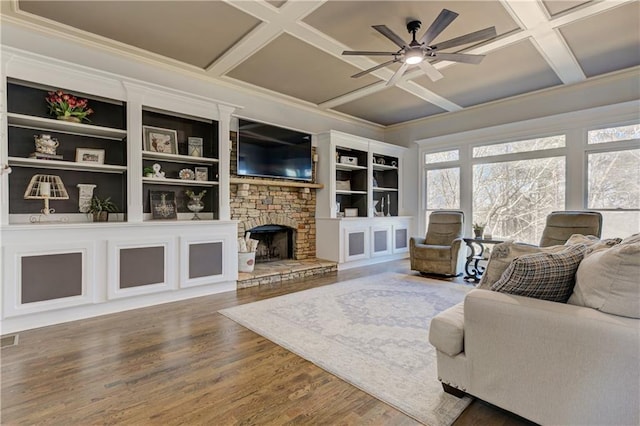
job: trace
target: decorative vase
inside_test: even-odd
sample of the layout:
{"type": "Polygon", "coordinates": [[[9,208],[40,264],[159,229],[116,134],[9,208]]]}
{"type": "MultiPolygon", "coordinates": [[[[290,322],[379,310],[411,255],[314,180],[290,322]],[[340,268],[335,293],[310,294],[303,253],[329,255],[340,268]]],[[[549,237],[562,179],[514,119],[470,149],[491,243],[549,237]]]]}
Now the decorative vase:
{"type": "Polygon", "coordinates": [[[101,211],[99,212],[94,212],[93,215],[93,221],[96,222],[107,222],[108,220],[108,212],[106,211],[101,211]]]}
{"type": "Polygon", "coordinates": [[[475,238],[480,239],[482,239],[484,229],[474,229],[474,232],[475,238]]]}
{"type": "Polygon", "coordinates": [[[39,135],[34,135],[35,144],[36,152],[41,154],[54,155],[56,154],[56,149],[59,145],[59,141],[55,138],[53,138],[48,134],[41,134],[39,135]]]}
{"type": "Polygon", "coordinates": [[[195,214],[192,220],[200,220],[198,213],[204,209],[204,203],[202,202],[202,198],[204,195],[204,191],[199,194],[189,194],[189,200],[187,204],[187,208],[195,214]]]}
{"type": "Polygon", "coordinates": [[[77,117],[73,116],[69,116],[61,115],[62,116],[57,116],[57,119],[60,120],[71,122],[80,123],[81,121],[81,119],[77,117]]]}

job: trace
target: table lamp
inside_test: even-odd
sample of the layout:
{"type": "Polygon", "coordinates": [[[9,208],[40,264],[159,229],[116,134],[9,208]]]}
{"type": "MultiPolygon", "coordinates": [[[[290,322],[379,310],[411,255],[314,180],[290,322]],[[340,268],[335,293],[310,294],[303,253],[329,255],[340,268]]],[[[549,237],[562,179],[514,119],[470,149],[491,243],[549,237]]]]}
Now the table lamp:
{"type": "MultiPolygon", "coordinates": [[[[60,176],[37,174],[32,177],[24,194],[24,199],[40,199],[44,200],[44,207],[41,211],[42,214],[38,216],[30,216],[31,223],[38,222],[49,222],[53,221],[51,216],[56,210],[49,207],[49,200],[65,200],[70,198],[60,176]]],[[[66,221],[63,217],[60,221],[66,221]]]]}

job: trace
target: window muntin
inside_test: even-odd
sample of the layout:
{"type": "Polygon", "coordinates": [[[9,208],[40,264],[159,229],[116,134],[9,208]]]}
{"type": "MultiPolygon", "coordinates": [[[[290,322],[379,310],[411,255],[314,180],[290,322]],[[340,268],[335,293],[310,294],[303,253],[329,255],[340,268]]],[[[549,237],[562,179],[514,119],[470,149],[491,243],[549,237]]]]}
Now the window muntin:
{"type": "Polygon", "coordinates": [[[438,152],[425,154],[424,158],[425,160],[425,164],[434,164],[455,161],[459,161],[459,150],[454,150],[444,151],[438,152]]]}
{"type": "Polygon", "coordinates": [[[631,125],[612,127],[588,131],[587,138],[588,144],[597,144],[606,143],[629,140],[640,139],[640,124],[635,124],[631,125]]]}
{"type": "Polygon", "coordinates": [[[487,145],[475,147],[474,146],[472,154],[474,158],[478,158],[501,155],[545,150],[565,147],[565,135],[556,135],[552,136],[532,139],[487,145]]]}
{"type": "Polygon", "coordinates": [[[617,209],[640,210],[640,149],[623,150],[592,153],[587,154],[588,170],[587,174],[588,198],[588,209],[617,209]]]}
{"type": "Polygon", "coordinates": [[[496,238],[507,238],[534,244],[539,242],[547,215],[553,210],[565,210],[565,156],[500,162],[473,165],[473,197],[472,201],[473,215],[472,223],[486,223],[486,229],[496,238]]]}

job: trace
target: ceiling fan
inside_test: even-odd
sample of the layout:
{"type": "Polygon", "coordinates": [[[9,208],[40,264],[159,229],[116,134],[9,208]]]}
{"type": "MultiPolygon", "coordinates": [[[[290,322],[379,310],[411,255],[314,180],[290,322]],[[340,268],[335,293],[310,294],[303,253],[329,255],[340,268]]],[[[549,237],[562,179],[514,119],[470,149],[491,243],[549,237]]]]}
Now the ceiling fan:
{"type": "Polygon", "coordinates": [[[496,36],[495,27],[490,27],[448,40],[434,45],[430,44],[459,14],[444,8],[420,39],[416,41],[416,32],[420,29],[421,21],[417,20],[410,20],[407,24],[407,30],[412,36],[412,40],[409,44],[385,25],[377,25],[371,26],[401,48],[395,52],[365,51],[343,51],[342,55],[387,56],[393,56],[393,59],[353,75],[352,78],[357,78],[376,70],[397,62],[403,63],[387,83],[389,87],[397,82],[411,65],[418,65],[432,81],[438,80],[444,76],[429,62],[431,58],[464,63],[479,64],[485,56],[459,53],[444,53],[440,51],[473,42],[484,40],[496,36]]]}

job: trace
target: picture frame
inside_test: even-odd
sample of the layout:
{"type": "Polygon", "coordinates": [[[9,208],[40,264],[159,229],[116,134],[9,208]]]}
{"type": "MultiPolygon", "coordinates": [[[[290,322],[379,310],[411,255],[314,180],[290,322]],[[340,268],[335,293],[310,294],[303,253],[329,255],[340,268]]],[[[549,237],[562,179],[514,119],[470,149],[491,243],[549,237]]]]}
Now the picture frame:
{"type": "Polygon", "coordinates": [[[177,220],[177,208],[175,191],[149,191],[150,203],[150,208],[152,216],[152,219],[159,220],[177,220]]]}
{"type": "Polygon", "coordinates": [[[178,154],[177,134],[176,130],[160,128],[151,126],[143,126],[143,136],[144,148],[146,151],[171,154],[178,154]]]}
{"type": "Polygon", "coordinates": [[[345,208],[344,211],[344,216],[347,217],[358,217],[358,208],[345,208]]]}
{"type": "Polygon", "coordinates": [[[208,181],[208,168],[206,167],[195,167],[195,180],[198,181],[208,181]]]}
{"type": "Polygon", "coordinates": [[[197,137],[188,137],[188,155],[195,157],[203,157],[203,138],[197,137]]]}
{"type": "Polygon", "coordinates": [[[105,153],[105,149],[81,148],[76,148],[75,162],[84,163],[104,164],[105,153]]]}

